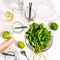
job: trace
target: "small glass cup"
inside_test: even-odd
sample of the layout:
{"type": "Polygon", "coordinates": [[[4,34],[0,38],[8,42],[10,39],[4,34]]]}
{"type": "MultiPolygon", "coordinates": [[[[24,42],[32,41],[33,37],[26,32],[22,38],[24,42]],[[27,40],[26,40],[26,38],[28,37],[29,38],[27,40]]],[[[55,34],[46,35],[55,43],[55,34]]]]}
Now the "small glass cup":
{"type": "Polygon", "coordinates": [[[25,12],[25,17],[26,17],[28,21],[33,21],[36,15],[35,11],[32,9],[31,12],[31,18],[29,18],[29,10],[28,8],[25,12]]]}

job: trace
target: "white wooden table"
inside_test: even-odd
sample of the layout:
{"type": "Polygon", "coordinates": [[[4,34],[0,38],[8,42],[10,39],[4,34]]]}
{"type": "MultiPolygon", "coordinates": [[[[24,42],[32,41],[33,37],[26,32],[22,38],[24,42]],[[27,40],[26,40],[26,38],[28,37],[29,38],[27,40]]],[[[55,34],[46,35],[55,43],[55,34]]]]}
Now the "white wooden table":
{"type": "MultiPolygon", "coordinates": [[[[59,27],[57,31],[52,31],[52,34],[53,34],[53,43],[52,46],[50,47],[50,49],[45,52],[44,52],[44,54],[46,56],[47,60],[60,60],[60,18],[58,19],[55,22],[58,23],[58,25],[59,27]],[[47,53],[48,53],[48,56],[47,56],[47,53]]],[[[11,29],[10,26],[11,24],[9,24],[5,22],[6,23],[2,22],[4,19],[3,19],[3,14],[5,11],[11,11],[11,9],[9,8],[10,7],[4,4],[3,2],[4,0],[0,0],[0,12],[1,14],[0,14],[0,33],[5,30],[8,30],[11,31],[11,29]],[[2,17],[2,18],[1,17],[2,17]],[[2,27],[3,26],[3,27],[2,27]]],[[[43,18],[40,17],[44,17],[45,19],[48,19],[43,16],[43,12],[42,11],[40,11],[41,14],[39,14],[39,11],[40,9],[39,8],[42,8],[41,5],[38,4],[39,0],[30,0],[31,1],[33,2],[33,5],[32,8],[36,11],[36,18],[35,18],[35,22],[37,22],[40,23],[43,22],[46,26],[49,27],[47,26],[49,22],[46,21],[42,21],[43,18]],[[42,13],[41,12],[42,12],[42,13]],[[42,15],[41,15],[42,14],[42,15]]],[[[23,25],[27,25],[28,26],[28,24],[26,20],[23,15],[17,14],[15,12],[14,15],[15,15],[15,18],[14,19],[16,21],[18,20],[18,21],[21,21],[23,23],[23,25]]],[[[26,30],[23,31],[22,33],[19,33],[19,34],[13,34],[13,36],[17,41],[24,41],[25,42],[25,36],[24,36],[25,35],[25,32],[26,30]]],[[[55,10],[53,10],[54,11],[53,13],[55,13],[55,10],[57,11],[57,17],[60,16],[60,7],[59,6],[60,6],[60,1],[59,0],[53,0],[53,4],[54,4],[55,10]]],[[[19,52],[20,52],[21,49],[17,48],[15,44],[12,44],[9,48],[12,48],[15,49],[16,51],[18,51],[19,54],[18,55],[20,56],[20,60],[27,60],[26,57],[20,54],[19,52]]],[[[32,51],[26,46],[26,44],[25,44],[25,48],[21,50],[25,50],[27,54],[27,56],[29,57],[30,60],[32,60],[32,56],[33,56],[32,51]]],[[[28,6],[29,3],[29,0],[24,0],[24,9],[26,9],[27,6],[28,6]]],[[[2,54],[0,54],[0,60],[4,60],[4,56],[2,54]]],[[[5,40],[0,37],[0,41],[2,43],[5,40]]],[[[37,60],[37,57],[34,59],[37,60]]],[[[48,16],[48,13],[47,16],[48,16]]],[[[9,60],[9,59],[8,60],[9,60]]]]}

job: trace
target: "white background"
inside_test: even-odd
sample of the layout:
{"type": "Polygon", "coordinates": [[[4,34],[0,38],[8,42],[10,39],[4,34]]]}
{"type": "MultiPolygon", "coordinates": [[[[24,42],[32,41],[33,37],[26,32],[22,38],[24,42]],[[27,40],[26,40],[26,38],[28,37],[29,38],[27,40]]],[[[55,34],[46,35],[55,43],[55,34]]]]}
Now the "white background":
{"type": "MultiPolygon", "coordinates": [[[[50,47],[50,49],[43,53],[46,56],[47,60],[60,60],[60,18],[55,20],[56,23],[58,24],[59,27],[57,31],[53,31],[51,30],[53,35],[53,43],[52,46],[50,47]],[[48,56],[47,55],[48,54],[48,56]]],[[[5,0],[0,0],[0,33],[5,30],[9,30],[9,31],[12,31],[10,30],[11,28],[10,27],[12,23],[11,24],[7,22],[4,22],[4,16],[3,15],[5,11],[11,11],[11,8],[5,3],[6,1],[5,0]],[[4,25],[4,24],[6,24],[4,25]],[[9,24],[7,25],[7,24],[9,24]]],[[[36,7],[40,5],[38,4],[39,0],[30,0],[31,1],[33,2],[33,9],[35,9],[36,12],[36,15],[37,15],[35,19],[35,22],[38,22],[39,23],[43,22],[45,25],[48,26],[48,23],[51,21],[48,22],[48,21],[44,21],[44,19],[46,20],[45,17],[40,19],[39,17],[40,15],[38,14],[39,13],[39,7],[36,7]],[[37,12],[36,10],[38,10],[37,12]],[[43,19],[43,21],[41,19],[43,19]],[[36,3],[36,4],[35,4],[36,3]],[[35,4],[35,5],[34,4],[35,4]]],[[[59,17],[60,16],[60,0],[50,0],[51,2],[53,2],[53,5],[54,5],[53,13],[56,10],[56,12],[54,14],[56,14],[56,17],[59,17]],[[54,10],[54,9],[56,9],[54,10]],[[57,14],[56,13],[57,13],[57,14]]],[[[15,16],[15,18],[14,19],[15,21],[18,20],[21,21],[23,23],[23,25],[27,25],[27,22],[26,19],[24,19],[24,16],[22,16],[13,12],[15,16]]],[[[24,32],[26,32],[24,31],[24,32],[18,34],[13,34],[13,37],[18,41],[19,40],[19,41],[24,41],[25,42],[25,36],[24,36],[24,32]]],[[[21,49],[17,48],[16,45],[14,44],[12,46],[10,46],[12,48],[14,47],[15,50],[18,51],[20,57],[20,60],[28,60],[25,58],[26,57],[20,54],[19,52],[20,52],[21,49]]],[[[30,60],[32,60],[32,57],[31,57],[33,54],[32,54],[32,51],[26,46],[26,44],[25,44],[25,48],[23,50],[25,50],[26,51],[27,55],[29,57],[30,60]]],[[[27,6],[28,6],[28,2],[29,2],[29,0],[24,0],[24,7],[26,9],[27,6]]],[[[4,56],[2,54],[0,54],[0,60],[4,60],[4,56]]],[[[4,41],[4,39],[1,38],[0,36],[0,42],[4,41]]],[[[35,60],[37,60],[37,56],[35,60]]],[[[45,0],[44,0],[45,1],[45,0]]],[[[49,0],[48,0],[49,1],[49,0]]],[[[52,6],[51,7],[52,7],[52,6]]],[[[55,18],[55,17],[54,17],[55,18]]],[[[8,60],[9,60],[9,59],[8,60]]]]}

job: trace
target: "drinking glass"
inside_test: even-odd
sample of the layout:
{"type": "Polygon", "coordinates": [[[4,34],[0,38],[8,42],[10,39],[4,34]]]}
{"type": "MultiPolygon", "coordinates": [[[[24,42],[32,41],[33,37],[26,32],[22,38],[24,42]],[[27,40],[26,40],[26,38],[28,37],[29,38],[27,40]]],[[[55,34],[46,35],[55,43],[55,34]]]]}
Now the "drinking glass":
{"type": "Polygon", "coordinates": [[[24,5],[24,0],[11,0],[9,4],[9,7],[16,13],[22,13],[24,5]]]}
{"type": "Polygon", "coordinates": [[[29,18],[29,10],[28,8],[25,12],[25,17],[26,17],[28,21],[33,21],[36,15],[35,11],[32,9],[31,12],[31,18],[29,18]]]}

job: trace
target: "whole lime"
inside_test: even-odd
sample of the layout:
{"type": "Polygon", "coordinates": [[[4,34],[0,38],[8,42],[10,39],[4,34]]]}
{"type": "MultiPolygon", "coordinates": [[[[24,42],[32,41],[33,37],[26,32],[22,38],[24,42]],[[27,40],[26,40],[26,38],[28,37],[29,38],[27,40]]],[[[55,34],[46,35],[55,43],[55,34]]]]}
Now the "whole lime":
{"type": "Polygon", "coordinates": [[[23,49],[25,46],[24,42],[23,41],[19,41],[17,44],[19,48],[23,49]]]}
{"type": "Polygon", "coordinates": [[[9,39],[10,37],[10,32],[6,31],[5,30],[2,34],[2,37],[5,39],[9,39]]]}
{"type": "Polygon", "coordinates": [[[54,22],[51,22],[50,24],[50,28],[53,30],[57,30],[58,28],[58,24],[54,22]]]}

